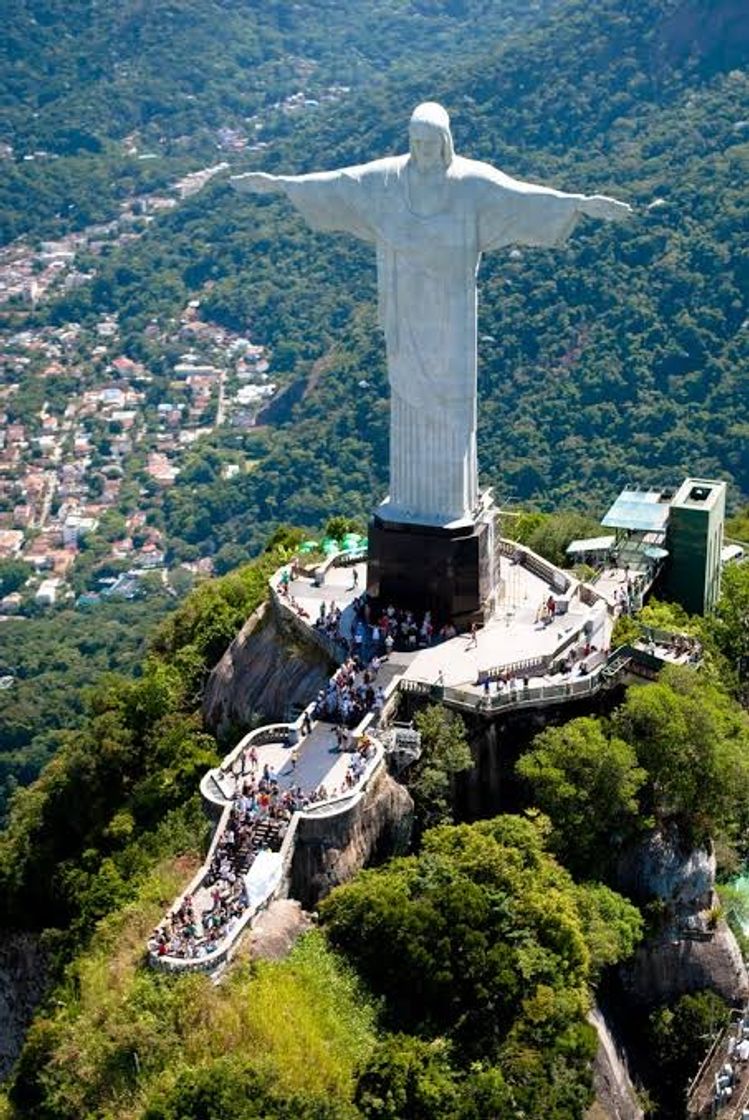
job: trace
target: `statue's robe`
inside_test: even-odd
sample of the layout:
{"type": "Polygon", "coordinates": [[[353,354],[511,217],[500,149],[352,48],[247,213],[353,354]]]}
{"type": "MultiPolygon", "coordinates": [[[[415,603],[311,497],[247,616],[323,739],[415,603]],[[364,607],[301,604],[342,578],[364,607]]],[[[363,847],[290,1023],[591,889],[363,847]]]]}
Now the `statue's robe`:
{"type": "Polygon", "coordinates": [[[481,252],[512,244],[551,246],[561,244],[575,224],[580,197],[515,180],[487,164],[457,157],[450,162],[438,211],[422,217],[412,203],[408,155],[327,172],[280,178],[287,196],[314,230],[346,232],[376,245],[380,322],[385,334],[391,395],[390,504],[391,516],[444,524],[474,516],[478,503],[478,478],[476,444],[476,276],[481,252]]]}

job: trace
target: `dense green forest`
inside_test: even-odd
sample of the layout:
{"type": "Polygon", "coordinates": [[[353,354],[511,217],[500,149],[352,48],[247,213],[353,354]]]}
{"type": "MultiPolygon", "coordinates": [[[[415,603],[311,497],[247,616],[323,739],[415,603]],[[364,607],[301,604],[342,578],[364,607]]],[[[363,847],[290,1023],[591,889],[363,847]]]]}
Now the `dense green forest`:
{"type": "Polygon", "coordinates": [[[483,0],[391,0],[373,5],[365,0],[348,2],[247,4],[242,0],[177,0],[156,4],[10,0],[0,52],[0,142],[11,144],[13,157],[4,161],[0,193],[0,241],[25,233],[46,236],[116,216],[119,201],[134,193],[166,185],[199,159],[217,160],[217,130],[226,128],[263,142],[294,133],[298,116],[277,106],[300,89],[324,114],[328,98],[340,96],[340,87],[363,89],[382,84],[391,68],[431,65],[534,24],[560,0],[542,0],[531,6],[512,0],[490,5],[483,0]]]}
{"type": "Polygon", "coordinates": [[[173,143],[180,136],[241,121],[295,89],[293,82],[309,81],[311,91],[333,82],[355,86],[384,81],[386,69],[411,55],[423,60],[475,48],[481,36],[491,40],[533,24],[555,5],[548,1],[528,6],[513,0],[494,6],[478,0],[390,0],[374,5],[355,0],[344,9],[332,0],[290,5],[274,1],[251,6],[238,0],[179,0],[157,5],[133,3],[91,5],[83,0],[10,0],[2,52],[3,138],[27,151],[40,146],[55,152],[94,150],[103,142],[142,128],[173,143]]]}
{"type": "MultiPolygon", "coordinates": [[[[269,170],[329,167],[403,149],[409,108],[427,92],[452,110],[457,149],[492,162],[513,173],[568,189],[615,193],[633,204],[636,213],[626,226],[581,225],[563,249],[490,253],[480,275],[479,453],[483,476],[500,497],[547,506],[576,503],[599,515],[622,483],[673,485],[686,471],[730,480],[733,502],[749,492],[749,398],[745,294],[749,277],[740,214],[749,153],[744,121],[747,75],[706,39],[680,43],[674,5],[655,0],[627,8],[611,1],[592,7],[571,3],[551,26],[448,68],[375,88],[320,117],[308,117],[254,161],[269,170]]],[[[272,346],[276,366],[297,388],[268,412],[265,427],[236,438],[253,469],[228,483],[182,476],[165,502],[163,514],[169,533],[209,551],[233,540],[256,550],[269,523],[283,516],[302,524],[316,525],[332,507],[362,516],[383,495],[387,468],[387,392],[383,348],[374,313],[374,263],[370,251],[345,237],[315,236],[280,201],[238,199],[219,181],[160,221],[138,244],[104,262],[95,280],[52,309],[56,321],[118,310],[128,351],[147,356],[141,330],[152,315],[165,316],[198,293],[204,315],[272,346]]]]}
{"type": "Polygon", "coordinates": [[[158,620],[174,606],[174,601],[165,594],[145,601],[101,603],[93,610],[62,609],[50,617],[4,621],[2,628],[0,674],[13,674],[14,685],[0,693],[0,822],[4,820],[8,798],[17,787],[33,780],[65,739],[66,731],[84,722],[87,690],[106,672],[131,673],[139,663],[149,635],[158,620]]]}
{"type": "MultiPolygon", "coordinates": [[[[215,758],[213,741],[202,732],[194,710],[203,678],[240,622],[265,593],[267,575],[282,555],[275,550],[236,573],[199,586],[161,626],[136,681],[111,677],[91,692],[86,728],[71,734],[38,782],[14,797],[9,827],[0,840],[0,888],[6,901],[3,921],[41,929],[58,975],[58,986],[33,1026],[3,1108],[13,1117],[178,1117],[220,1116],[399,1117],[410,1115],[475,1120],[517,1103],[533,1114],[546,1109],[579,1116],[591,1098],[589,1064],[596,1044],[583,1015],[600,970],[631,951],[642,930],[638,911],[606,887],[576,884],[546,850],[544,825],[510,817],[457,829],[447,823],[426,833],[417,854],[369,873],[331,897],[323,913],[323,934],[308,938],[284,964],[238,969],[220,990],[200,975],[173,980],[142,968],[143,938],[194,863],[205,834],[193,792],[199,773],[215,758]],[[419,960],[424,997],[404,1003],[399,997],[419,960]],[[388,944],[392,958],[384,970],[373,965],[388,944]],[[73,793],[80,810],[67,812],[73,793]]],[[[444,733],[444,718],[425,713],[426,736],[437,739],[444,733]]]]}

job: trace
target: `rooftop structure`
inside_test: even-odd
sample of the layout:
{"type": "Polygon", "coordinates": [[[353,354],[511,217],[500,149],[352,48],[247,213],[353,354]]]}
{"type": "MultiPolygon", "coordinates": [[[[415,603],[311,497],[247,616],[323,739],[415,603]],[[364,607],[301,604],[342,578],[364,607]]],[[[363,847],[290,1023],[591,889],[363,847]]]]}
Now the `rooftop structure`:
{"type": "Polygon", "coordinates": [[[645,532],[663,532],[668,521],[670,492],[652,490],[644,491],[624,489],[601,521],[602,526],[622,530],[645,532]]]}
{"type": "Polygon", "coordinates": [[[722,481],[688,478],[682,484],[670,504],[670,515],[667,534],[667,545],[670,557],[665,574],[664,585],[669,595],[693,613],[706,613],[715,608],[720,594],[721,558],[725,512],[726,484],[722,481]]]}
{"type": "MultiPolygon", "coordinates": [[[[702,614],[714,609],[719,596],[726,486],[722,481],[686,478],[674,495],[672,490],[623,490],[601,521],[602,526],[615,530],[615,539],[606,559],[615,565],[614,578],[617,570],[623,570],[626,577],[639,576],[645,591],[660,577],[667,595],[678,602],[689,612],[702,614]]],[[[580,546],[602,543],[602,537],[594,542],[576,541],[567,551],[572,554],[585,552],[580,546]]],[[[596,587],[603,591],[602,581],[596,587]]]]}

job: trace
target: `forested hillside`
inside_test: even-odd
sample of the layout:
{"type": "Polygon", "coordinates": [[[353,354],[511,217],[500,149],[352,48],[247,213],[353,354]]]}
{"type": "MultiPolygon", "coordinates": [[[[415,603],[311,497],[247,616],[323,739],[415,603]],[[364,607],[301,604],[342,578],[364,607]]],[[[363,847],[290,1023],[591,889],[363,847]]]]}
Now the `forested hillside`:
{"type": "Polygon", "coordinates": [[[309,108],[320,112],[347,92],[383,84],[392,66],[434,66],[532,25],[561,0],[539,0],[531,6],[512,0],[490,5],[481,0],[392,0],[374,5],[365,0],[288,3],[277,0],[260,4],[237,0],[170,0],[164,3],[91,3],[86,0],[11,0],[5,11],[5,31],[0,48],[0,141],[11,145],[0,186],[1,240],[26,232],[49,234],[112,217],[120,200],[139,188],[163,185],[187,167],[187,158],[215,159],[219,131],[228,129],[248,140],[264,142],[295,132],[300,104],[282,105],[289,96],[303,91],[309,108]]]}
{"type": "MultiPolygon", "coordinates": [[[[584,1016],[605,969],[632,954],[645,928],[637,909],[607,885],[619,853],[654,825],[677,828],[694,843],[713,836],[724,874],[744,858],[749,788],[749,717],[723,682],[740,690],[730,671],[746,639],[738,614],[745,613],[749,568],[734,567],[715,619],[682,621],[709,651],[703,672],[673,667],[656,684],[631,686],[614,713],[548,725],[519,764],[519,814],[454,827],[449,799],[440,800],[439,739],[457,734],[442,708],[429,708],[419,718],[427,762],[414,793],[429,825],[412,854],[363,873],[321,904],[321,930],[308,935],[285,961],[237,963],[218,986],[202,974],[171,976],[144,966],[144,940],[198,864],[207,824],[193,793],[200,775],[217,760],[217,744],[201,727],[198,707],[202,683],[242,621],[267,594],[267,577],[288,554],[289,536],[252,563],[222,579],[205,582],[159,627],[134,681],[112,676],[90,692],[87,725],[68,735],[56,758],[31,788],[17,792],[0,846],[1,926],[38,931],[52,958],[53,989],[34,1020],[14,1074],[0,1094],[2,1120],[259,1120],[405,1120],[481,1120],[515,1114],[582,1120],[592,1099],[591,1064],[597,1043],[584,1016]]],[[[688,1007],[660,1008],[649,1020],[654,1051],[664,1062],[654,1073],[662,1119],[678,1116],[684,1082],[699,1059],[709,1024],[723,1012],[718,998],[700,995],[688,1007]]],[[[646,617],[650,624],[683,624],[662,605],[646,617]]],[[[646,916],[652,927],[660,912],[655,906],[646,916]]]]}
{"type": "MultiPolygon", "coordinates": [[[[700,34],[691,6],[657,0],[625,6],[610,0],[594,7],[572,2],[548,27],[460,62],[384,85],[319,118],[306,117],[292,133],[255,157],[255,166],[296,171],[335,166],[403,149],[409,109],[424,95],[442,100],[452,113],[457,150],[491,161],[511,173],[567,189],[616,193],[636,208],[628,226],[581,225],[563,250],[502,252],[487,256],[480,279],[480,459],[484,478],[503,497],[546,504],[577,502],[599,510],[623,482],[670,484],[687,471],[728,478],[734,501],[749,492],[749,382],[745,299],[748,276],[742,209],[748,159],[747,74],[737,66],[747,42],[746,23],[739,11],[721,43],[700,34]]],[[[218,182],[161,221],[139,244],[105,262],[96,280],[55,309],[57,320],[118,309],[129,348],[148,354],[140,333],[148,318],[199,294],[205,316],[242,330],[275,349],[277,368],[293,373],[296,403],[269,415],[270,428],[243,437],[254,470],[228,483],[181,478],[164,507],[165,525],[192,543],[211,548],[233,539],[256,548],[261,526],[282,516],[313,525],[332,507],[364,514],[386,486],[387,401],[382,342],[374,320],[374,268],[371,252],[347,238],[314,236],[281,201],[239,200],[218,182]]]]}

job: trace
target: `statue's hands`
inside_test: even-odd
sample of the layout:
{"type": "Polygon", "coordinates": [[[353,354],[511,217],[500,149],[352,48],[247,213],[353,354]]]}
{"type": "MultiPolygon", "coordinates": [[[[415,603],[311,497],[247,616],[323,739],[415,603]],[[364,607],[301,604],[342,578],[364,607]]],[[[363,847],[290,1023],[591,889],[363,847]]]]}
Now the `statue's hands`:
{"type": "Polygon", "coordinates": [[[632,213],[632,206],[604,195],[585,196],[579,206],[579,210],[585,215],[595,219],[602,219],[608,221],[618,221],[628,218],[632,213]]]}
{"type": "Polygon", "coordinates": [[[250,172],[245,174],[231,176],[230,183],[233,189],[242,194],[266,194],[281,193],[283,189],[281,181],[275,176],[260,172],[250,172]]]}

